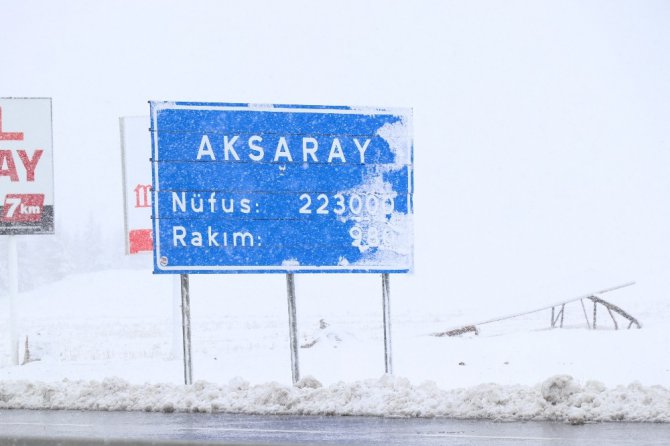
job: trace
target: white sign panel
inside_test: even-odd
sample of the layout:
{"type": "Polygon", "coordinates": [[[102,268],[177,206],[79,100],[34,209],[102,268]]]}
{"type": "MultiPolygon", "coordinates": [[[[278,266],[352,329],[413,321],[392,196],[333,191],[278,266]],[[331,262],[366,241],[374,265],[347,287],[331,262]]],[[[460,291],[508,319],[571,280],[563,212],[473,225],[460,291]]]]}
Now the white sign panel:
{"type": "Polygon", "coordinates": [[[29,234],[54,232],[54,203],[52,125],[51,98],[0,98],[0,234],[29,234]]]}
{"type": "Polygon", "coordinates": [[[151,190],[151,165],[150,161],[151,151],[150,122],[148,117],[124,117],[120,118],[122,156],[123,160],[125,219],[126,247],[126,254],[132,254],[152,251],[151,190]]]}

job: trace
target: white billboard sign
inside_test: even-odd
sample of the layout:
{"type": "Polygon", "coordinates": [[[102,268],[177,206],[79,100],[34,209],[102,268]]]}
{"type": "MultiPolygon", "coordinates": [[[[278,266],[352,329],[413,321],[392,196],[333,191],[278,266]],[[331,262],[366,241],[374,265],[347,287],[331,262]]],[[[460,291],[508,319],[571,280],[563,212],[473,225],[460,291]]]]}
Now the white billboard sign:
{"type": "Polygon", "coordinates": [[[19,234],[54,233],[54,195],[52,129],[52,115],[51,98],[0,98],[0,234],[19,234]]]}
{"type": "Polygon", "coordinates": [[[147,117],[120,117],[121,143],[123,166],[123,173],[125,216],[126,254],[132,254],[143,252],[151,252],[153,247],[152,236],[151,205],[151,140],[149,129],[150,123],[148,115],[147,117]]]}

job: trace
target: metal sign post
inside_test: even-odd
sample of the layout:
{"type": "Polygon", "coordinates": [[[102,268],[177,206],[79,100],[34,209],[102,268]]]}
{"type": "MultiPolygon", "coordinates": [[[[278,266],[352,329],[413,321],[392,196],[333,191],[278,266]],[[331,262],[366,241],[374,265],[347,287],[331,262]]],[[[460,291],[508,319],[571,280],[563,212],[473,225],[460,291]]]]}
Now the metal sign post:
{"type": "Polygon", "coordinates": [[[171,340],[170,359],[177,359],[182,356],[183,346],[183,330],[181,320],[181,294],[181,275],[172,275],[171,279],[172,281],[172,309],[171,340]]]}
{"type": "Polygon", "coordinates": [[[286,275],[287,279],[288,312],[289,318],[289,334],[291,357],[292,382],[295,384],[300,380],[299,359],[298,340],[297,328],[296,305],[295,293],[294,274],[290,273],[286,275]]]}
{"type": "Polygon", "coordinates": [[[189,284],[189,278],[187,274],[181,274],[181,285],[182,307],[182,322],[184,362],[184,380],[186,385],[192,385],[192,367],[191,330],[190,307],[189,284]]]}
{"type": "Polygon", "coordinates": [[[393,374],[392,359],[391,327],[390,296],[390,283],[389,274],[382,274],[383,315],[384,341],[385,372],[388,374],[393,374]]]}

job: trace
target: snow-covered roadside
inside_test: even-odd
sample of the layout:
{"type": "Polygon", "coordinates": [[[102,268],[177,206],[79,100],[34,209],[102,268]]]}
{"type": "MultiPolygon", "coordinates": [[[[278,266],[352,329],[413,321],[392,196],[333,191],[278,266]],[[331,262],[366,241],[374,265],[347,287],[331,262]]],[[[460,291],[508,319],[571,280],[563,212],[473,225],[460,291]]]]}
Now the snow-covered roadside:
{"type": "Polygon", "coordinates": [[[484,384],[465,389],[442,390],[433,381],[414,386],[406,379],[386,375],[378,379],[322,386],[320,382],[310,377],[303,378],[295,387],[272,383],[253,385],[238,377],[224,386],[200,380],[191,386],[168,384],[133,385],[123,380],[110,378],[102,381],[64,381],[53,383],[18,381],[0,381],[0,409],[62,409],[128,411],[185,412],[231,412],[257,414],[359,415],[364,416],[484,418],[504,421],[515,420],[550,420],[578,424],[594,421],[670,422],[670,390],[660,386],[647,387],[637,384],[608,388],[597,382],[578,383],[570,376],[560,374],[534,386],[484,384]]]}
{"type": "Polygon", "coordinates": [[[431,301],[418,306],[421,296],[404,289],[399,279],[393,303],[394,376],[383,376],[383,350],[378,282],[371,278],[301,277],[298,284],[298,310],[302,380],[297,387],[291,385],[286,303],[282,277],[194,277],[192,283],[194,386],[184,386],[181,358],[171,357],[172,311],[170,278],[152,276],[147,270],[112,270],[72,276],[58,282],[21,294],[18,305],[20,339],[29,338],[30,361],[17,367],[8,365],[6,333],[0,331],[0,408],[235,412],[273,414],[312,414],[486,418],[502,420],[558,420],[567,422],[614,421],[670,422],[670,339],[665,320],[669,304],[650,286],[623,291],[613,299],[642,320],[643,329],[614,331],[606,317],[596,331],[586,328],[582,307],[566,308],[565,328],[550,330],[547,312],[484,327],[479,336],[437,338],[427,334],[483,318],[548,303],[502,299],[492,296],[481,301],[451,300],[447,310],[431,301]]]}

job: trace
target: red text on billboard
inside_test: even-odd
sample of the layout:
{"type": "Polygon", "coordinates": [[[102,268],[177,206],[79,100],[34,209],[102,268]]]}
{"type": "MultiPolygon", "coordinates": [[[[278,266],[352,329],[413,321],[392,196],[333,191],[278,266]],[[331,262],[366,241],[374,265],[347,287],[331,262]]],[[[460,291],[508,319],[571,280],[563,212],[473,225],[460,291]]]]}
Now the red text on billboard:
{"type": "Polygon", "coordinates": [[[1,221],[6,222],[37,222],[41,219],[44,206],[44,194],[7,194],[3,205],[1,221]]]}

